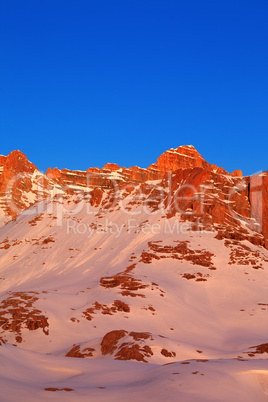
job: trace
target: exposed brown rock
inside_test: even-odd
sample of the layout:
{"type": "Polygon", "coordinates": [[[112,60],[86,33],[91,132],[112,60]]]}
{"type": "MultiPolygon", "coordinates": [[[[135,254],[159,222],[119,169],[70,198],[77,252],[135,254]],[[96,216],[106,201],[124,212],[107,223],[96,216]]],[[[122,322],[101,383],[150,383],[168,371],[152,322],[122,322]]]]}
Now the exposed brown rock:
{"type": "Polygon", "coordinates": [[[110,354],[114,354],[114,359],[119,360],[134,360],[143,362],[147,363],[148,361],[145,359],[154,355],[150,346],[144,344],[145,339],[153,339],[150,333],[144,332],[130,332],[128,335],[128,332],[123,330],[116,330],[112,331],[105,335],[101,343],[101,350],[103,355],[110,354]],[[133,342],[126,339],[127,340],[122,343],[118,345],[118,342],[123,338],[129,336],[133,338],[133,342]]]}
{"type": "Polygon", "coordinates": [[[171,351],[170,353],[167,349],[162,349],[161,352],[162,355],[166,357],[175,357],[176,355],[176,353],[171,351]]]}
{"type": "Polygon", "coordinates": [[[77,345],[73,347],[72,347],[70,351],[65,355],[68,357],[73,357],[80,358],[93,357],[93,352],[96,350],[93,348],[81,348],[81,345],[77,345]]]}
{"type": "Polygon", "coordinates": [[[48,329],[49,325],[47,317],[43,315],[41,310],[34,308],[34,304],[38,299],[38,292],[13,292],[10,296],[3,300],[0,304],[0,326],[6,333],[10,332],[15,334],[15,339],[17,343],[21,343],[23,339],[21,331],[23,328],[27,328],[30,332],[41,328],[44,334],[48,336],[48,329]]]}
{"type": "Polygon", "coordinates": [[[92,314],[96,314],[96,311],[100,311],[102,314],[107,315],[113,315],[114,313],[121,312],[126,312],[126,313],[130,312],[130,308],[129,305],[124,302],[120,300],[115,300],[110,306],[105,304],[101,304],[97,302],[94,303],[92,307],[85,309],[87,310],[83,312],[84,317],[88,320],[90,321],[94,318],[92,314]]]}
{"type": "Polygon", "coordinates": [[[131,345],[127,345],[123,344],[115,355],[115,359],[118,360],[134,360],[144,362],[148,362],[145,358],[145,357],[149,357],[153,355],[152,349],[148,346],[147,345],[143,346],[141,346],[137,344],[131,345]]]}
{"type": "Polygon", "coordinates": [[[268,343],[263,343],[265,344],[261,344],[256,346],[251,347],[251,349],[256,348],[256,351],[255,349],[254,354],[261,354],[268,353],[268,343]]]}
{"type": "Polygon", "coordinates": [[[118,341],[122,338],[127,335],[127,331],[123,330],[113,330],[105,335],[102,340],[101,345],[101,351],[103,355],[110,354],[112,354],[116,349],[118,341]]]}
{"type": "Polygon", "coordinates": [[[126,296],[137,297],[135,296],[145,297],[145,296],[135,292],[138,290],[148,288],[149,286],[148,284],[144,284],[141,280],[133,277],[133,271],[136,265],[137,264],[133,264],[129,266],[123,271],[110,277],[104,277],[100,278],[100,286],[108,289],[117,287],[120,288],[121,295],[126,296]]]}
{"type": "Polygon", "coordinates": [[[42,241],[42,244],[47,244],[51,242],[55,242],[54,238],[50,237],[46,238],[42,241]]]}
{"type": "Polygon", "coordinates": [[[239,241],[234,239],[230,240],[225,240],[225,246],[231,249],[230,255],[230,259],[228,264],[233,265],[233,264],[244,265],[249,265],[256,269],[263,269],[263,262],[268,262],[268,258],[259,250],[254,251],[249,247],[239,241]]]}
{"type": "Polygon", "coordinates": [[[190,279],[194,279],[197,277],[193,274],[185,273],[181,276],[184,278],[190,280],[190,279]]]}
{"type": "Polygon", "coordinates": [[[62,388],[48,387],[49,388],[44,388],[45,391],[53,391],[51,392],[60,391],[64,391],[68,392],[73,391],[75,390],[71,388],[62,388]]]}
{"type": "Polygon", "coordinates": [[[177,241],[175,245],[167,245],[163,246],[157,242],[148,242],[148,246],[150,251],[142,251],[140,262],[147,263],[151,263],[154,259],[158,260],[164,258],[170,258],[189,261],[195,265],[199,265],[204,267],[213,268],[212,258],[213,254],[206,250],[193,250],[189,248],[186,241],[177,241]]]}

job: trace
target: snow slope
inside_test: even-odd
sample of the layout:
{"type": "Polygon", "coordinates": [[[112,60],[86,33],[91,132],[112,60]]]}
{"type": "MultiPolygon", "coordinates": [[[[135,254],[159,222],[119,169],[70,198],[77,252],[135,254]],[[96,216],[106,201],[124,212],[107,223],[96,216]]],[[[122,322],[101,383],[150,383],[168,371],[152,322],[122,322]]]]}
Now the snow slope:
{"type": "Polygon", "coordinates": [[[86,213],[86,200],[79,208],[74,196],[67,196],[60,199],[47,200],[43,204],[32,207],[2,228],[0,234],[1,297],[0,312],[0,336],[4,342],[0,348],[1,364],[1,387],[3,401],[29,400],[123,400],[178,400],[178,395],[184,401],[267,400],[267,352],[258,352],[255,346],[267,343],[267,318],[268,250],[244,240],[216,239],[216,230],[194,231],[191,222],[181,222],[177,215],[169,219],[160,214],[150,215],[143,212],[136,217],[130,217],[117,208],[105,209],[90,207],[90,213],[86,213]],[[62,391],[50,391],[45,388],[58,388],[62,391]],[[73,391],[61,390],[72,387],[73,391]]]}

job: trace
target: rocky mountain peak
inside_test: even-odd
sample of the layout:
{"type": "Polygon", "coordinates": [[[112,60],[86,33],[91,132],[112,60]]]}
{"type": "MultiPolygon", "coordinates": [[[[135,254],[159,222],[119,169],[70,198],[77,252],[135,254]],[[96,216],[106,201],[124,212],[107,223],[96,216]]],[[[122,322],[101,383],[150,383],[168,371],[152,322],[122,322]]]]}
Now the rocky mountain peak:
{"type": "Polygon", "coordinates": [[[201,167],[211,169],[211,165],[207,162],[205,160],[192,145],[179,146],[177,149],[170,149],[161,154],[156,163],[150,166],[157,168],[161,171],[174,171],[178,169],[184,169],[196,167],[201,167]]]}
{"type": "Polygon", "coordinates": [[[35,165],[29,161],[26,155],[20,151],[18,150],[14,150],[16,151],[11,151],[8,156],[2,156],[0,160],[0,163],[3,167],[3,171],[7,172],[10,171],[15,173],[22,172],[33,172],[37,169],[35,165]]]}

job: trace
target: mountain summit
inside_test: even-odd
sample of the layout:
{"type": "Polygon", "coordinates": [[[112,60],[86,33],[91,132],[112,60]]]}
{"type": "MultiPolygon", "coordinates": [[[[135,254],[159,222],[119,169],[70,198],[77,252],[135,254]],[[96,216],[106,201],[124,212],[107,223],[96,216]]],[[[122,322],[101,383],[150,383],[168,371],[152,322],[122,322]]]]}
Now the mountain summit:
{"type": "Polygon", "coordinates": [[[151,165],[165,172],[170,170],[172,171],[180,169],[184,169],[196,167],[201,167],[210,169],[211,165],[207,162],[204,159],[192,145],[188,146],[181,146],[176,149],[171,149],[167,151],[160,155],[155,164],[151,165]]]}

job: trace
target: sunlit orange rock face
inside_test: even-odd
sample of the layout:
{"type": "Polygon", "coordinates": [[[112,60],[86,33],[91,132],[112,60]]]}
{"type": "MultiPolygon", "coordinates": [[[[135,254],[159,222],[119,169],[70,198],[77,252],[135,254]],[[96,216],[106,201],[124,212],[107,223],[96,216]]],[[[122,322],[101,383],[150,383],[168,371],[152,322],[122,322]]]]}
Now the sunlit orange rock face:
{"type": "Polygon", "coordinates": [[[16,175],[22,173],[32,173],[37,169],[32,163],[28,161],[27,157],[21,152],[17,150],[16,151],[12,151],[8,156],[0,156],[0,166],[2,166],[2,174],[0,177],[0,182],[1,188],[7,184],[9,180],[15,176],[16,175]]]}
{"type": "Polygon", "coordinates": [[[255,228],[266,237],[266,247],[268,247],[268,172],[258,174],[251,177],[248,181],[250,195],[251,211],[252,217],[256,219],[259,224],[259,228],[255,228]]]}
{"type": "MultiPolygon", "coordinates": [[[[1,156],[0,159],[0,205],[9,216],[13,217],[30,206],[34,202],[26,203],[22,196],[32,191],[36,194],[36,190],[33,190],[33,182],[32,178],[38,170],[35,165],[28,161],[27,157],[20,151],[16,150],[11,152],[8,156],[1,156]]],[[[43,176],[42,180],[44,181],[43,187],[48,180],[43,176]]]]}
{"type": "Polygon", "coordinates": [[[252,244],[267,246],[267,243],[263,237],[258,234],[261,233],[267,236],[267,221],[265,217],[268,214],[266,209],[267,201],[258,200],[258,197],[266,199],[268,185],[263,183],[263,192],[257,187],[257,198],[250,189],[251,178],[232,177],[229,175],[222,175],[200,167],[191,169],[180,169],[173,173],[171,180],[171,196],[166,197],[165,204],[169,218],[176,216],[179,212],[182,220],[193,222],[195,230],[205,229],[209,230],[213,228],[217,230],[221,227],[219,238],[229,238],[239,240],[249,240],[252,244]],[[248,229],[255,231],[251,233],[241,225],[241,219],[248,229]]]}
{"type": "Polygon", "coordinates": [[[237,208],[240,212],[244,208],[245,215],[249,216],[249,205],[248,200],[244,197],[233,195],[232,200],[236,199],[231,208],[228,202],[229,197],[230,183],[229,178],[199,167],[191,169],[177,170],[172,178],[172,185],[171,189],[172,199],[170,215],[174,215],[178,212],[182,213],[182,218],[186,220],[190,220],[194,222],[198,219],[202,224],[206,223],[213,224],[223,224],[228,214],[230,222],[232,218],[232,213],[234,216],[237,208]]]}
{"type": "Polygon", "coordinates": [[[54,168],[53,170],[49,167],[46,173],[46,176],[52,179],[57,179],[61,177],[61,173],[58,168],[54,168]]]}
{"type": "Polygon", "coordinates": [[[243,175],[242,171],[238,169],[239,170],[234,170],[231,174],[231,176],[236,177],[243,177],[243,175]]]}
{"type": "Polygon", "coordinates": [[[116,171],[120,169],[120,166],[118,164],[112,163],[108,163],[101,169],[104,171],[116,171]]]}
{"type": "Polygon", "coordinates": [[[180,169],[184,169],[196,167],[201,167],[211,169],[211,165],[207,162],[204,159],[196,150],[193,146],[182,146],[175,149],[171,149],[165,152],[158,158],[156,163],[151,166],[162,171],[174,171],[180,169]]]}

